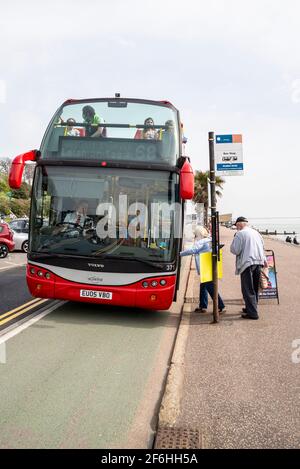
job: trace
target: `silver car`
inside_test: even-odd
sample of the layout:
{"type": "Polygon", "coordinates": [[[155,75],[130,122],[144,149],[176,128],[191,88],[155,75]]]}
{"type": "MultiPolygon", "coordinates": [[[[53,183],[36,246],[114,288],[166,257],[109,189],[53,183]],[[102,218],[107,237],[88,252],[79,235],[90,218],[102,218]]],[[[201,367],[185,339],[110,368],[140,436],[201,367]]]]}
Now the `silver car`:
{"type": "Polygon", "coordinates": [[[13,240],[15,243],[15,250],[21,250],[26,253],[28,251],[28,247],[29,225],[29,220],[26,218],[19,218],[21,219],[16,219],[10,222],[9,223],[10,228],[12,229],[14,234],[13,236],[13,240]]]}

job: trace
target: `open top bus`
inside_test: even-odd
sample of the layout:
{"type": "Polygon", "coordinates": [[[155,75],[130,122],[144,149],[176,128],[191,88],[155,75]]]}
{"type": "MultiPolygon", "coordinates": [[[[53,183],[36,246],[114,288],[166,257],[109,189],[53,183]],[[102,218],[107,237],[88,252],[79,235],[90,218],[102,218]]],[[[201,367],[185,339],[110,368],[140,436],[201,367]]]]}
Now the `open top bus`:
{"type": "Polygon", "coordinates": [[[193,198],[193,172],[187,157],[182,155],[182,130],[178,110],[170,102],[121,98],[117,96],[113,98],[67,100],[56,112],[46,130],[40,149],[25,153],[14,159],[10,175],[10,185],[14,188],[20,187],[24,166],[27,161],[36,161],[36,166],[32,192],[27,277],[27,282],[31,293],[38,297],[112,304],[157,309],[168,309],[175,298],[180,266],[179,252],[181,248],[183,211],[184,200],[193,198]]]}

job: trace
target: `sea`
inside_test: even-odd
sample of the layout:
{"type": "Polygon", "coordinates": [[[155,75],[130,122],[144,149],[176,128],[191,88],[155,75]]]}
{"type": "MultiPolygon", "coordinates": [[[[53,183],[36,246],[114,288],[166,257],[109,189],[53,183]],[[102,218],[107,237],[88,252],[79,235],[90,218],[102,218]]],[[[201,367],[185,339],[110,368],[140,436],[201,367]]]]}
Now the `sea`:
{"type": "Polygon", "coordinates": [[[261,232],[266,232],[267,230],[273,234],[276,230],[277,233],[276,236],[278,239],[285,240],[288,235],[293,239],[295,236],[300,243],[300,217],[290,217],[292,218],[284,217],[281,218],[277,217],[272,218],[249,218],[249,225],[257,229],[261,232]]]}

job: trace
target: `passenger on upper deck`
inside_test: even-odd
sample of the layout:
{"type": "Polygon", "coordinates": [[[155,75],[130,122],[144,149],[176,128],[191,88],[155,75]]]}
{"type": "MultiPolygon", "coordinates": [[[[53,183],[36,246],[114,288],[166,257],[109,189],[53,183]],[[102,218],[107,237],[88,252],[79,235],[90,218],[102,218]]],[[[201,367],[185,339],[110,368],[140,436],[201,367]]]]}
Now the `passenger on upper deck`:
{"type": "Polygon", "coordinates": [[[80,136],[80,132],[78,129],[74,128],[74,125],[76,125],[76,123],[75,119],[72,118],[68,118],[70,119],[67,119],[67,126],[65,129],[64,136],[73,136],[77,137],[80,136]]]}
{"type": "Polygon", "coordinates": [[[144,121],[144,128],[142,134],[142,139],[153,139],[158,140],[159,138],[159,134],[155,128],[154,127],[154,122],[152,118],[150,117],[144,121]]]}
{"type": "Polygon", "coordinates": [[[84,121],[84,123],[89,124],[86,128],[86,136],[91,137],[99,137],[103,136],[103,128],[100,127],[101,119],[96,113],[94,108],[89,105],[85,105],[82,110],[82,114],[84,121]]]}
{"type": "Polygon", "coordinates": [[[165,123],[165,130],[162,134],[162,145],[163,147],[162,154],[165,159],[169,159],[173,157],[175,150],[175,130],[174,121],[172,120],[167,120],[165,123]]]}

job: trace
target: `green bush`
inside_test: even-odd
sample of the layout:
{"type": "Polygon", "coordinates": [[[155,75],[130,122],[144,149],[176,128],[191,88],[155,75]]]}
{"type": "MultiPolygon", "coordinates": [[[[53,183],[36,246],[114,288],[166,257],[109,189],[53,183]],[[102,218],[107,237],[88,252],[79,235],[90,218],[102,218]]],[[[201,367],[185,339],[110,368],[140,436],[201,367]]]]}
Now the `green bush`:
{"type": "Polygon", "coordinates": [[[25,215],[29,216],[30,206],[30,201],[29,199],[25,200],[26,199],[11,199],[10,204],[10,210],[19,218],[24,216],[25,215]]]}
{"type": "Polygon", "coordinates": [[[27,183],[23,182],[21,185],[20,189],[11,191],[12,195],[11,194],[12,198],[17,199],[28,199],[30,195],[30,187],[27,183]]]}
{"type": "Polygon", "coordinates": [[[8,184],[7,177],[3,176],[1,176],[0,179],[0,195],[5,194],[10,191],[9,185],[8,184]]]}
{"type": "Polygon", "coordinates": [[[4,215],[9,215],[11,211],[10,206],[10,202],[8,198],[0,194],[0,213],[4,215]]]}

